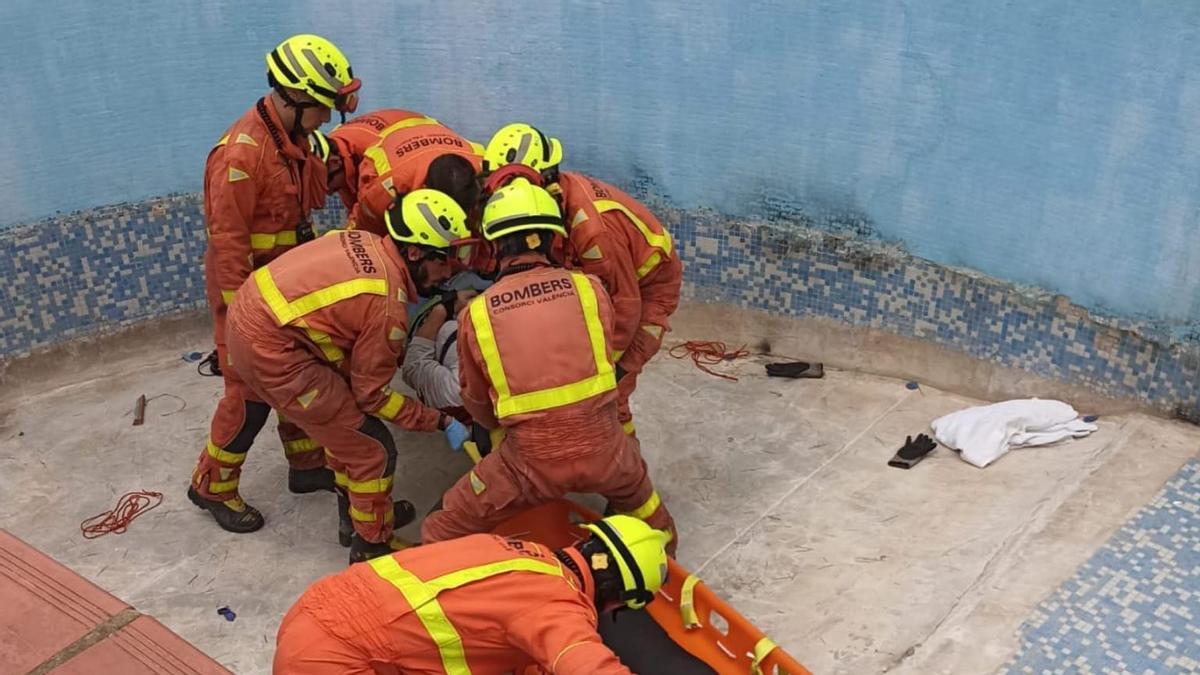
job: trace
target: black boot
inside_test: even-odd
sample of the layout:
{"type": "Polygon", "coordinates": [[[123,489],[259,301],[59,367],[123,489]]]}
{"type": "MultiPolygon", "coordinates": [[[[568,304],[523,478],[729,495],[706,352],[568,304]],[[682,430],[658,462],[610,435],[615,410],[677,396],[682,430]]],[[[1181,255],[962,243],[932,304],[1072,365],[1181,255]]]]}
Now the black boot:
{"type": "MultiPolygon", "coordinates": [[[[349,513],[350,504],[348,494],[339,487],[336,491],[338,498],[338,514],[339,518],[338,533],[339,544],[344,547],[351,546],[353,530],[353,522],[349,513]]],[[[403,527],[414,521],[416,513],[414,505],[406,500],[394,500],[394,513],[393,528],[403,527]]]]}
{"type": "Polygon", "coordinates": [[[352,537],[349,559],[349,564],[353,564],[366,561],[412,547],[414,544],[393,536],[390,541],[381,543],[365,541],[356,532],[352,537]]]}
{"type": "Polygon", "coordinates": [[[311,469],[295,469],[289,468],[288,481],[289,490],[296,494],[305,494],[320,491],[333,491],[335,485],[333,472],[326,467],[311,469]]]}
{"type": "Polygon", "coordinates": [[[214,518],[219,526],[227,531],[238,533],[248,533],[261,529],[266,522],[259,511],[247,504],[239,498],[223,501],[210,500],[203,497],[197,492],[193,486],[189,486],[187,493],[188,497],[197,507],[208,511],[214,518]],[[241,506],[240,510],[235,507],[241,506]]]}

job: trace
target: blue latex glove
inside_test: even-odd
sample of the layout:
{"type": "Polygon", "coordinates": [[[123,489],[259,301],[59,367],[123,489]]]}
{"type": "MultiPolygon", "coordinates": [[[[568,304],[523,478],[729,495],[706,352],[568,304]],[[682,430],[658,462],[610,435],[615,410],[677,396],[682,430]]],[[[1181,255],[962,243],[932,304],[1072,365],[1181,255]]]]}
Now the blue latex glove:
{"type": "Polygon", "coordinates": [[[468,428],[456,419],[452,419],[443,432],[451,448],[456,451],[462,451],[465,443],[470,437],[470,432],[468,428]]]}

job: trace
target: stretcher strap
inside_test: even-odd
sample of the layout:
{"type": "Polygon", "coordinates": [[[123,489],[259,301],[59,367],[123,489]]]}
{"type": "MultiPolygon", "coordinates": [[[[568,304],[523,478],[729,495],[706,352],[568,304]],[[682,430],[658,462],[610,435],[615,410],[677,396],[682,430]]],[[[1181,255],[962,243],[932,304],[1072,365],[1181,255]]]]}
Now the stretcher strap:
{"type": "Polygon", "coordinates": [[[690,574],[682,584],[680,602],[680,608],[682,620],[685,629],[692,629],[702,626],[694,606],[694,591],[695,587],[700,580],[696,575],[690,574]]]}
{"type": "Polygon", "coordinates": [[[772,651],[777,648],[777,644],[768,637],[764,636],[756,644],[754,648],[754,655],[752,663],[752,675],[764,675],[764,672],[761,668],[761,664],[772,651]]]}

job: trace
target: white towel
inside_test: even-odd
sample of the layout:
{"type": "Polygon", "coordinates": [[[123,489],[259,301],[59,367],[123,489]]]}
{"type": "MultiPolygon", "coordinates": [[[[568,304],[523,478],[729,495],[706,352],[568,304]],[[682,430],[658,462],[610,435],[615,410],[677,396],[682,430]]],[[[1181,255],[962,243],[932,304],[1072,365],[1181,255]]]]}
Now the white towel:
{"type": "Polygon", "coordinates": [[[938,443],[960,451],[962,459],[982,469],[1008,452],[1011,448],[1050,444],[1071,437],[1083,437],[1097,430],[1097,426],[1081,420],[1073,407],[1063,402],[1052,400],[1022,399],[969,408],[949,414],[933,421],[931,426],[938,443]]]}

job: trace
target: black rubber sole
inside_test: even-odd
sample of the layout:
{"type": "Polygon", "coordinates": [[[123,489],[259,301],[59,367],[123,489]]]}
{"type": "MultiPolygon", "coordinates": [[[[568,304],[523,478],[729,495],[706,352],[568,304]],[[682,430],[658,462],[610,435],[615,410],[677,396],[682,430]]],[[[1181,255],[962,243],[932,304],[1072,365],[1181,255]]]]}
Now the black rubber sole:
{"type": "Polygon", "coordinates": [[[226,521],[225,514],[235,513],[225,507],[219,502],[214,502],[203,498],[198,495],[193,487],[189,487],[187,494],[190,501],[199,508],[209,512],[220,527],[226,531],[241,534],[257,531],[265,525],[265,520],[260,513],[256,522],[252,522],[248,526],[226,521]]]}

